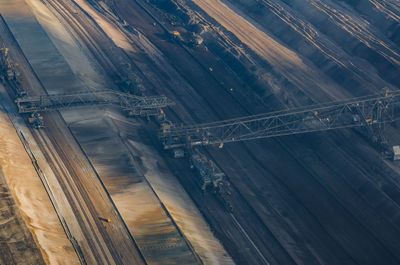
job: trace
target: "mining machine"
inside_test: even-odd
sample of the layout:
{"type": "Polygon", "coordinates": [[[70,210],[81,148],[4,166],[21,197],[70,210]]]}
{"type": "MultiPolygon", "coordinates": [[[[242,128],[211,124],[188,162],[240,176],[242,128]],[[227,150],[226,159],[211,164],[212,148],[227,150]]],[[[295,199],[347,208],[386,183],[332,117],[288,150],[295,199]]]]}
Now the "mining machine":
{"type": "Polygon", "coordinates": [[[77,108],[87,107],[89,105],[93,105],[114,106],[124,111],[130,116],[136,116],[147,117],[157,115],[164,115],[162,108],[173,105],[175,103],[164,96],[139,96],[112,90],[103,90],[101,91],[92,91],[68,94],[58,94],[34,96],[26,96],[17,98],[15,101],[17,105],[19,113],[24,114],[31,114],[28,120],[33,127],[40,128],[44,128],[43,118],[39,113],[77,108]]]}
{"type": "Polygon", "coordinates": [[[222,148],[226,143],[281,136],[346,128],[359,127],[364,127],[375,142],[384,143],[384,138],[382,134],[383,125],[388,122],[392,122],[397,119],[400,100],[400,91],[390,91],[386,89],[383,94],[378,94],[341,101],[332,102],[286,110],[255,115],[226,120],[200,124],[190,125],[178,125],[167,122],[163,124],[159,133],[159,137],[165,149],[173,149],[185,147],[212,145],[217,145],[222,148]]]}

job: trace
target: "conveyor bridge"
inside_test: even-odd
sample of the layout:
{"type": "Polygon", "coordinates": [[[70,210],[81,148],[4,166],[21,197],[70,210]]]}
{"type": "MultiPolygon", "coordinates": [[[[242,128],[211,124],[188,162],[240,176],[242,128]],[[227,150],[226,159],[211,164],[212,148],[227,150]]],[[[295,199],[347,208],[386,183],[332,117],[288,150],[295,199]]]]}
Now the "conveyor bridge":
{"type": "Polygon", "coordinates": [[[104,105],[115,106],[129,113],[129,115],[155,115],[160,113],[160,109],[174,104],[175,103],[164,96],[138,96],[111,90],[104,90],[100,91],[94,91],[69,94],[58,94],[34,96],[27,96],[16,99],[16,103],[20,113],[32,113],[52,111],[69,109],[83,107],[90,105],[104,105]]]}
{"type": "Polygon", "coordinates": [[[384,123],[394,121],[396,118],[395,113],[400,101],[400,91],[385,91],[385,94],[367,96],[343,101],[333,102],[262,114],[202,124],[178,126],[173,124],[164,124],[159,135],[165,149],[188,146],[205,145],[220,145],[221,148],[224,143],[297,134],[304,133],[354,127],[365,126],[371,133],[376,134],[380,126],[384,123]]]}

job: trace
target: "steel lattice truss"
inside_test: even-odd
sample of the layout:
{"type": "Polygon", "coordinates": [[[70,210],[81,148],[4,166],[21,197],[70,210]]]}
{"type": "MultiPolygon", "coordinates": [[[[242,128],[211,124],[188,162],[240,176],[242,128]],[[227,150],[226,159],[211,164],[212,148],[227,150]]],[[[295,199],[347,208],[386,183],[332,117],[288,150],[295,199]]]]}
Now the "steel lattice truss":
{"type": "Polygon", "coordinates": [[[399,107],[400,99],[400,91],[394,92],[386,92],[385,95],[377,95],[366,97],[352,99],[345,101],[308,106],[300,108],[245,117],[209,123],[186,126],[164,125],[160,134],[160,138],[164,145],[165,149],[174,148],[187,145],[191,146],[198,145],[222,144],[232,142],[297,134],[304,133],[362,126],[366,126],[370,129],[383,123],[390,122],[395,120],[395,109],[399,107]]]}
{"type": "Polygon", "coordinates": [[[94,91],[81,93],[69,94],[46,95],[18,98],[16,102],[20,113],[29,113],[51,111],[83,107],[90,105],[109,105],[116,106],[125,111],[129,111],[129,115],[149,115],[158,113],[159,109],[175,104],[164,96],[149,96],[143,97],[125,93],[109,90],[105,90],[103,91],[94,91]]]}

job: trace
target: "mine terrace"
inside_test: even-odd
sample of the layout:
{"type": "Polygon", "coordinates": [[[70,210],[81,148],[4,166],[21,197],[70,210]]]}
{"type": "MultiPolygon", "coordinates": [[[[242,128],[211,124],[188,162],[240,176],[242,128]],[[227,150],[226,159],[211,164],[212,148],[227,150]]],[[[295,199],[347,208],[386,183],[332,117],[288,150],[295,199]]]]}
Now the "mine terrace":
{"type": "Polygon", "coordinates": [[[203,265],[395,265],[400,263],[400,4],[397,0],[40,0],[0,0],[0,265],[7,265],[98,265],[203,265]]]}

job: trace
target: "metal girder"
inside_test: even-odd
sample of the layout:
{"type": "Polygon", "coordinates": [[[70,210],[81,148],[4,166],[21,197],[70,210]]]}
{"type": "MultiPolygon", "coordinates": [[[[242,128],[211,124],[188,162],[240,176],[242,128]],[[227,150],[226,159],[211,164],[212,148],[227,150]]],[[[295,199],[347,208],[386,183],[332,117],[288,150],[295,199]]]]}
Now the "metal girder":
{"type": "Polygon", "coordinates": [[[94,91],[70,94],[57,94],[17,98],[16,103],[20,113],[29,113],[60,110],[82,107],[89,105],[111,105],[116,106],[125,111],[129,111],[131,115],[150,115],[158,112],[158,110],[167,106],[174,105],[174,102],[173,102],[164,96],[147,96],[143,97],[111,90],[105,90],[101,91],[94,91]]]}
{"type": "Polygon", "coordinates": [[[334,102],[263,114],[209,123],[185,126],[178,126],[171,124],[164,124],[159,136],[166,149],[186,146],[222,144],[232,142],[289,135],[312,132],[354,127],[362,126],[366,126],[370,128],[386,122],[390,122],[395,120],[395,107],[400,103],[400,91],[390,92],[386,91],[385,95],[376,95],[358,98],[354,98],[346,101],[334,102]]]}

